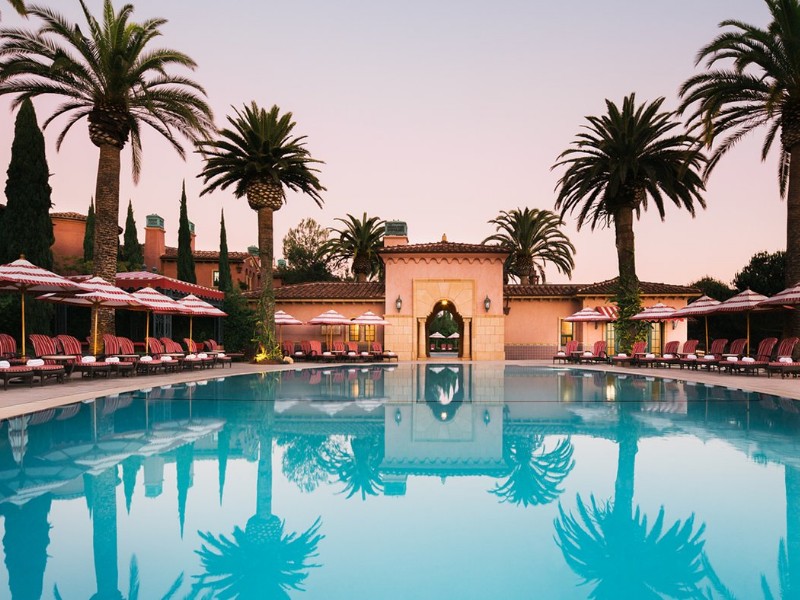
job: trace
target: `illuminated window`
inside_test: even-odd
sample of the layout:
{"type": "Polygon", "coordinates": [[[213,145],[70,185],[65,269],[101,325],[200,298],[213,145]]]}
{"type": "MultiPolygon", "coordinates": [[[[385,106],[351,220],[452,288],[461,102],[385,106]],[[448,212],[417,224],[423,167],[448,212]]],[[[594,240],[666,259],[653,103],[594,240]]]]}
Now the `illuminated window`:
{"type": "Polygon", "coordinates": [[[220,278],[218,270],[214,270],[212,273],[212,284],[216,287],[218,287],[220,278]]]}
{"type": "Polygon", "coordinates": [[[360,326],[357,324],[350,324],[349,327],[349,340],[354,341],[360,341],[360,326]]]}
{"type": "Polygon", "coordinates": [[[560,345],[565,346],[567,342],[574,340],[574,323],[561,320],[560,323],[560,345]]]}
{"type": "Polygon", "coordinates": [[[369,342],[374,342],[376,338],[376,325],[364,325],[364,341],[369,342]]]}

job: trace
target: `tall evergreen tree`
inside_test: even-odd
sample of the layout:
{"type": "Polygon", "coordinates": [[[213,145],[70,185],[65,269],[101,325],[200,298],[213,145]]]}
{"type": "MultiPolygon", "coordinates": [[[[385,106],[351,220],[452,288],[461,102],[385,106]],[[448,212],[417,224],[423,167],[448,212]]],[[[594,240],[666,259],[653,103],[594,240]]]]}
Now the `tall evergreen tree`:
{"type": "Polygon", "coordinates": [[[224,211],[221,211],[220,247],[219,254],[219,279],[218,286],[219,290],[227,293],[231,291],[233,284],[230,271],[230,267],[228,255],[227,238],[224,217],[224,211]]]}
{"type": "MultiPolygon", "coordinates": [[[[49,212],[52,206],[49,179],[49,170],[46,159],[44,138],[38,125],[34,108],[30,99],[21,103],[17,115],[5,190],[7,204],[3,217],[3,234],[0,238],[0,263],[7,263],[17,259],[23,254],[32,263],[49,270],[53,268],[51,246],[54,241],[53,227],[49,212]]],[[[29,301],[26,305],[26,321],[29,331],[36,333],[49,333],[53,310],[51,304],[29,301]]],[[[0,330],[19,331],[20,307],[18,297],[12,297],[3,306],[0,330]]]]}
{"type": "Polygon", "coordinates": [[[127,265],[129,271],[137,271],[142,269],[143,263],[143,255],[142,248],[138,240],[137,231],[131,201],[129,200],[128,210],[124,235],[124,241],[121,253],[121,258],[127,265]]]}
{"type": "Polygon", "coordinates": [[[44,138],[37,123],[35,111],[31,100],[26,100],[21,105],[17,116],[5,191],[7,203],[4,219],[4,235],[0,243],[0,262],[5,263],[15,260],[23,253],[32,263],[47,269],[52,269],[53,259],[50,248],[54,241],[53,228],[49,213],[52,206],[48,164],[46,160],[44,138]]]}
{"type": "Polygon", "coordinates": [[[182,188],[182,194],[180,204],[180,211],[178,237],[177,270],[177,279],[191,283],[196,283],[196,278],[194,260],[191,247],[191,236],[190,225],[188,217],[186,195],[184,182],[182,188]]]}
{"type": "Polygon", "coordinates": [[[95,219],[94,201],[92,197],[88,211],[83,243],[84,261],[87,262],[92,261],[94,257],[94,241],[95,219]]]}

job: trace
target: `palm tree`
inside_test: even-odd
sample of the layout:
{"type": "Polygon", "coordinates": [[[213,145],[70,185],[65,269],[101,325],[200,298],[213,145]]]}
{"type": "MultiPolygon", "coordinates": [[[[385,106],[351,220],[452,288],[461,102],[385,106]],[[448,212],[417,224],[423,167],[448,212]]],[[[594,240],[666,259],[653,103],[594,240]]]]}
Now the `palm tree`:
{"type": "Polygon", "coordinates": [[[206,162],[200,175],[206,187],[202,190],[201,195],[233,185],[235,198],[246,197],[250,207],[257,212],[261,284],[259,337],[263,346],[275,346],[274,297],[272,278],[273,246],[273,213],[281,208],[286,200],[284,188],[309,195],[321,208],[323,201],[320,192],[325,190],[317,178],[318,169],[311,166],[322,161],[313,159],[305,145],[305,136],[291,137],[295,125],[291,111],[281,115],[277,105],[268,112],[253,102],[241,111],[234,108],[235,115],[227,118],[231,127],[220,130],[220,139],[200,141],[198,147],[206,162]]]}
{"type": "Polygon", "coordinates": [[[559,486],[571,471],[574,466],[573,447],[569,438],[562,439],[553,450],[544,452],[542,435],[526,435],[524,436],[507,436],[503,441],[505,462],[510,466],[511,470],[505,482],[497,485],[490,491],[504,501],[523,506],[548,504],[557,498],[563,491],[559,486]]]}
{"type": "Polygon", "coordinates": [[[630,317],[641,309],[635,263],[633,220],[648,208],[648,201],[652,201],[663,221],[665,198],[695,215],[695,202],[705,209],[703,180],[699,172],[707,159],[697,149],[696,140],[689,135],[673,131],[680,125],[673,112],[661,112],[664,97],[637,107],[634,93],[624,99],[621,110],[613,102],[606,100],[608,114],[601,117],[587,116],[587,131],[577,134],[573,146],[560,154],[554,168],[564,166],[566,170],[558,183],[558,195],[555,206],[563,214],[578,210],[578,229],[588,222],[592,228],[614,224],[619,272],[617,300],[621,316],[617,323],[617,336],[621,349],[628,349],[641,332],[639,327],[643,322],[631,321],[630,317]]]}
{"type": "MultiPolygon", "coordinates": [[[[151,42],[161,34],[160,27],[167,22],[163,19],[149,19],[141,23],[130,22],[134,7],[127,3],[116,13],[110,0],[104,0],[102,21],[98,21],[88,10],[84,0],[79,0],[89,27],[86,31],[49,8],[31,5],[26,12],[43,20],[43,25],[35,32],[12,27],[0,31],[0,94],[17,94],[12,105],[16,107],[29,98],[53,94],[64,100],[44,123],[45,128],[58,117],[67,115],[67,122],[56,140],[59,150],[66,135],[78,121],[87,118],[90,140],[99,150],[95,198],[96,215],[94,247],[94,273],[113,283],[116,275],[118,238],[120,168],[120,154],[131,138],[133,180],[138,183],[141,170],[142,149],[141,130],[145,124],[165,137],[182,158],[186,154],[175,134],[193,140],[213,129],[211,110],[204,99],[205,92],[200,85],[182,75],[172,75],[167,72],[173,65],[193,69],[196,65],[190,57],[173,49],[151,48],[151,42]]],[[[103,331],[113,330],[113,312],[103,309],[103,331]]]]}
{"type": "Polygon", "coordinates": [[[545,265],[551,262],[558,270],[571,278],[572,270],[575,266],[573,256],[575,248],[560,228],[564,223],[558,216],[549,210],[531,209],[527,208],[501,212],[499,216],[488,223],[496,225],[498,232],[486,238],[482,243],[497,242],[510,253],[504,268],[506,274],[518,277],[523,285],[529,284],[533,276],[534,283],[545,282],[545,265]]]}
{"type": "Polygon", "coordinates": [[[587,504],[577,495],[577,514],[567,514],[559,503],[559,518],[555,524],[557,542],[569,567],[587,583],[591,582],[596,585],[588,597],[597,600],[609,600],[623,598],[651,599],[670,598],[696,599],[707,598],[699,586],[705,575],[702,533],[706,530],[703,523],[694,531],[694,514],[683,522],[677,521],[665,531],[664,508],[660,509],[655,521],[649,527],[647,516],[633,508],[635,460],[638,449],[638,433],[635,422],[628,416],[633,404],[621,401],[616,405],[619,417],[617,435],[619,451],[614,500],[605,503],[597,502],[593,495],[587,504]]]}
{"type": "Polygon", "coordinates": [[[338,267],[347,260],[352,260],[352,269],[357,282],[364,282],[373,277],[381,277],[383,270],[383,264],[378,253],[383,246],[383,238],[385,231],[385,222],[377,217],[368,218],[366,211],[361,220],[347,213],[347,219],[336,218],[344,224],[344,228],[340,229],[330,228],[331,232],[338,234],[338,237],[331,238],[321,247],[321,254],[338,267]]]}
{"type": "MultiPolygon", "coordinates": [[[[771,23],[764,29],[736,20],[724,20],[719,26],[727,29],[699,51],[696,64],[704,63],[704,70],[686,81],[681,87],[681,113],[690,110],[689,121],[700,127],[709,145],[721,139],[709,158],[705,171],[707,176],[722,157],[746,135],[762,126],[766,128],[766,136],[762,145],[761,160],[765,161],[777,135],[780,139],[779,178],[780,195],[787,199],[786,286],[793,285],[800,279],[800,176],[790,167],[800,164],[800,55],[795,51],[800,37],[800,2],[796,0],[765,0],[772,17],[771,23]]],[[[797,335],[800,330],[800,315],[791,315],[790,322],[791,335],[797,335]]]]}
{"type": "Polygon", "coordinates": [[[27,9],[23,0],[7,0],[11,6],[18,14],[23,15],[27,15],[27,9]]]}

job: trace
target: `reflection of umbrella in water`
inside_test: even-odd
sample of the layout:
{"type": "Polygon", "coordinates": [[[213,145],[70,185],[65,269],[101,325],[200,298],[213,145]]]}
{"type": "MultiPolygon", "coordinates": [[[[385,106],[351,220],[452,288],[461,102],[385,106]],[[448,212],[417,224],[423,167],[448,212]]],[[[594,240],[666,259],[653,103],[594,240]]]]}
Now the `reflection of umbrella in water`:
{"type": "Polygon", "coordinates": [[[312,402],[312,406],[317,409],[332,417],[352,403],[348,402],[312,402]]]}
{"type": "Polygon", "coordinates": [[[356,406],[367,412],[371,412],[384,404],[384,400],[370,399],[360,399],[355,401],[356,406]]]}

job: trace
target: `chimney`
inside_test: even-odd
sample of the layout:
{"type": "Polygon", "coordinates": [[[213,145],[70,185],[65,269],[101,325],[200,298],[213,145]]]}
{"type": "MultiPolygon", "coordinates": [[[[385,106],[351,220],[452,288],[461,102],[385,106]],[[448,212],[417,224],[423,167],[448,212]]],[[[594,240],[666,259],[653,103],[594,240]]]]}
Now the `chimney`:
{"type": "Polygon", "coordinates": [[[408,245],[409,242],[407,232],[407,226],[406,222],[400,221],[387,221],[385,225],[385,232],[383,240],[384,246],[385,247],[404,245],[408,245]]]}
{"type": "Polygon", "coordinates": [[[165,240],[164,219],[156,214],[151,214],[146,217],[145,237],[144,248],[144,257],[145,270],[151,270],[155,269],[161,271],[162,267],[161,262],[161,257],[165,252],[165,240]]]}
{"type": "Polygon", "coordinates": [[[189,221],[190,237],[190,249],[193,255],[195,251],[195,236],[196,238],[195,230],[195,226],[193,222],[189,221]]]}

